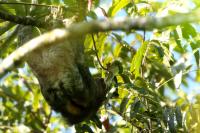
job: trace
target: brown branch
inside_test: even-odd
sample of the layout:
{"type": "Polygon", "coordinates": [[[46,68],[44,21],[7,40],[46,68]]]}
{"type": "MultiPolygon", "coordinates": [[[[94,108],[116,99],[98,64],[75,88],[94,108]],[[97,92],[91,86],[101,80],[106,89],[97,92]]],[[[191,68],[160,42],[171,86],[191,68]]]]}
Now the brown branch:
{"type": "Polygon", "coordinates": [[[21,59],[30,52],[39,48],[46,45],[53,45],[68,39],[76,39],[76,38],[86,34],[91,33],[104,32],[112,30],[128,30],[132,29],[141,30],[147,29],[145,30],[152,30],[156,28],[160,28],[158,29],[164,28],[168,26],[174,26],[187,23],[193,22],[200,21],[200,15],[199,10],[197,11],[192,13],[180,14],[172,15],[165,17],[160,18],[152,17],[144,17],[135,19],[131,18],[126,18],[122,20],[113,20],[84,22],[71,25],[69,28],[63,29],[55,29],[31,40],[16,50],[5,59],[4,59],[0,65],[0,77],[1,77],[6,74],[6,72],[13,68],[21,59]]]}

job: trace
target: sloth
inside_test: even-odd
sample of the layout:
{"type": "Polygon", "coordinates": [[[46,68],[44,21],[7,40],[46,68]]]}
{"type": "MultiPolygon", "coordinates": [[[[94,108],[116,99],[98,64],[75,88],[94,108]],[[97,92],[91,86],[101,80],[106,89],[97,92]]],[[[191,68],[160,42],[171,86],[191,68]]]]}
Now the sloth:
{"type": "MultiPolygon", "coordinates": [[[[39,82],[42,94],[45,99],[52,109],[62,114],[63,117],[66,118],[69,124],[76,124],[82,121],[91,119],[95,115],[105,98],[106,92],[106,86],[103,79],[100,78],[94,79],[91,74],[88,67],[85,62],[84,53],[84,36],[79,38],[66,40],[65,41],[55,45],[42,47],[28,54],[24,59],[30,67],[39,82]]],[[[19,35],[18,36],[21,45],[29,40],[34,37],[33,32],[34,27],[28,26],[21,26],[19,35]]]]}
{"type": "MultiPolygon", "coordinates": [[[[76,124],[85,120],[93,119],[95,117],[96,113],[103,102],[105,98],[106,92],[106,86],[103,79],[99,78],[94,79],[90,72],[88,67],[85,62],[84,47],[84,36],[80,37],[66,40],[55,45],[44,46],[29,53],[24,59],[30,67],[39,82],[42,94],[45,99],[52,109],[62,114],[69,124],[76,124]]],[[[87,3],[91,2],[91,0],[69,0],[65,2],[71,7],[73,7],[74,10],[64,13],[60,19],[66,18],[63,22],[65,27],[69,27],[73,23],[83,21],[86,15],[87,9],[87,3]]],[[[18,39],[20,46],[36,36],[35,33],[35,28],[31,26],[27,26],[19,25],[18,39]]],[[[52,25],[52,29],[57,27],[52,25]]]]}

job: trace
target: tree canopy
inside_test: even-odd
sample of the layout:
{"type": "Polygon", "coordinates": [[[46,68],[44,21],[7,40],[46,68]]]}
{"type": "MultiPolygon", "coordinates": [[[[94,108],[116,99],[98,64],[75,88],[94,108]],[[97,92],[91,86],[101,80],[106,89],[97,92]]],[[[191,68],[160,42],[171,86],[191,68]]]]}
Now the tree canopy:
{"type": "Polygon", "coordinates": [[[198,133],[200,128],[200,52],[200,24],[200,0],[92,0],[1,0],[0,5],[0,98],[0,133],[19,132],[31,132],[35,133],[46,132],[109,132],[138,132],[151,133],[164,132],[162,133],[191,132],[198,133]],[[97,113],[98,119],[85,121],[73,126],[67,125],[65,121],[59,113],[54,112],[42,97],[39,84],[29,67],[23,60],[24,56],[28,53],[45,45],[54,45],[67,39],[75,38],[85,35],[85,48],[86,62],[93,76],[104,78],[106,83],[110,85],[110,90],[107,95],[106,99],[97,113]],[[31,40],[20,47],[19,33],[25,37],[29,34],[20,32],[20,28],[25,25],[29,25],[34,27],[33,34],[37,33],[36,37],[31,40]],[[74,24],[69,27],[62,24],[63,20],[74,15],[75,12],[79,14],[78,23],[74,24]]]}

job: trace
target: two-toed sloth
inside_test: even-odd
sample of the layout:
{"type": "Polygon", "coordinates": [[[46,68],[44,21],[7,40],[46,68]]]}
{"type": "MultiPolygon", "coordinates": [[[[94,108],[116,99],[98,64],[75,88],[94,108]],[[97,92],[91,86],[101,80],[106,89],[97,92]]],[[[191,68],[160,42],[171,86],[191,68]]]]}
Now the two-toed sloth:
{"type": "MultiPolygon", "coordinates": [[[[105,85],[103,79],[94,79],[89,71],[89,68],[85,65],[84,52],[84,37],[80,38],[66,40],[58,44],[50,46],[45,46],[30,53],[25,57],[25,60],[28,64],[37,78],[41,87],[41,91],[44,97],[50,106],[56,111],[61,113],[63,117],[67,119],[70,124],[75,124],[84,120],[89,119],[95,114],[102,103],[105,97],[105,85]]],[[[22,26],[20,31],[19,36],[19,40],[22,44],[33,38],[32,32],[34,27],[28,26],[22,26]],[[23,36],[20,34],[23,33],[23,36]]]]}

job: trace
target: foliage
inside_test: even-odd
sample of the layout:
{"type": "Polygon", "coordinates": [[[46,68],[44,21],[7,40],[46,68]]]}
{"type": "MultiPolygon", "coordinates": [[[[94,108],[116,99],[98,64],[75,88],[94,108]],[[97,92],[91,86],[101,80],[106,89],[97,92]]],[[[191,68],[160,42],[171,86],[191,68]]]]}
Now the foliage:
{"type": "MultiPolygon", "coordinates": [[[[178,132],[198,132],[200,125],[200,97],[199,93],[200,81],[200,57],[199,50],[200,46],[199,23],[193,23],[167,27],[164,29],[156,29],[152,31],[137,31],[135,30],[100,33],[93,35],[97,49],[93,49],[93,40],[91,35],[87,35],[85,42],[85,52],[87,56],[87,64],[90,66],[94,76],[100,76],[107,79],[107,70],[102,69],[97,59],[97,55],[101,60],[101,64],[112,72],[114,79],[112,83],[112,88],[108,95],[108,99],[98,112],[101,122],[97,119],[92,121],[87,121],[70,128],[59,115],[52,111],[41,95],[37,79],[34,76],[27,65],[23,63],[1,79],[0,90],[0,132],[61,132],[75,130],[79,132],[169,132],[173,133],[178,132]]],[[[121,16],[138,17],[143,16],[155,16],[159,17],[182,12],[188,12],[198,9],[200,4],[199,0],[182,0],[178,1],[174,0],[169,1],[141,0],[134,0],[134,2],[130,0],[99,0],[93,1],[93,8],[88,14],[87,20],[102,18],[118,18],[121,16]]],[[[54,7],[36,6],[17,4],[0,4],[0,11],[19,16],[25,16],[29,15],[38,20],[45,20],[45,16],[53,16],[54,7]]],[[[18,47],[17,35],[19,30],[17,25],[0,19],[0,56],[2,60],[18,47]]],[[[3,0],[7,2],[22,2],[49,5],[67,5],[67,2],[63,2],[59,0],[3,0]]],[[[37,29],[42,33],[43,29],[37,29]]]]}

